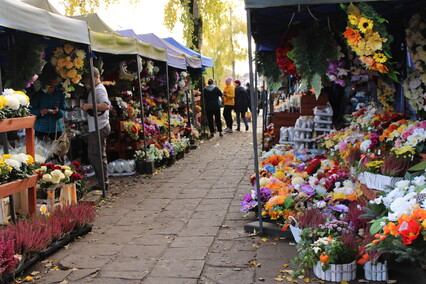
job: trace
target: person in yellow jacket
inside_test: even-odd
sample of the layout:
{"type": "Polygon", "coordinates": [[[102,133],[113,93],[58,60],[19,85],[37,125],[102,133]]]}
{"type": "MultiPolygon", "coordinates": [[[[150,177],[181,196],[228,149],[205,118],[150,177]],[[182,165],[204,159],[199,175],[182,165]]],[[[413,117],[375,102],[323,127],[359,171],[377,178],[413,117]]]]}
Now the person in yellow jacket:
{"type": "Polygon", "coordinates": [[[227,127],[225,130],[226,133],[232,133],[232,124],[233,126],[232,111],[233,110],[235,103],[235,90],[233,85],[232,84],[232,78],[227,78],[226,81],[226,85],[223,90],[223,99],[224,109],[223,113],[226,123],[227,127]]]}

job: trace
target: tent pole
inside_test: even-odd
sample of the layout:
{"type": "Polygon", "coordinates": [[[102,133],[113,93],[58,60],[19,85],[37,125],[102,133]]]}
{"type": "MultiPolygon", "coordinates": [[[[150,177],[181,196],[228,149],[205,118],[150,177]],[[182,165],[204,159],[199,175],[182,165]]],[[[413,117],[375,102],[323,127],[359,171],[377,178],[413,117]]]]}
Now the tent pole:
{"type": "MultiPolygon", "coordinates": [[[[15,223],[16,221],[14,203],[14,199],[13,195],[9,195],[9,207],[12,223],[15,223]]],[[[3,150],[4,154],[9,154],[7,132],[2,132],[1,135],[3,150]]],[[[1,95],[3,91],[2,78],[1,67],[0,69],[0,95],[1,95]]]]}
{"type": "Polygon", "coordinates": [[[203,132],[203,138],[206,138],[207,135],[206,130],[206,115],[205,106],[204,89],[204,77],[202,73],[201,76],[201,98],[202,110],[201,115],[202,113],[201,120],[203,132]]]}
{"type": "Polygon", "coordinates": [[[169,123],[168,131],[168,135],[169,143],[171,143],[171,106],[170,97],[169,80],[169,73],[167,62],[166,63],[166,90],[167,94],[168,112],[168,125],[169,123]]]}
{"type": "Polygon", "coordinates": [[[92,95],[92,102],[93,108],[94,120],[96,135],[96,139],[97,147],[99,152],[98,154],[100,158],[98,162],[100,166],[101,173],[102,179],[101,178],[102,197],[105,198],[106,196],[106,192],[105,175],[103,167],[102,157],[102,153],[100,135],[97,112],[97,100],[95,88],[94,78],[93,67],[94,67],[93,63],[93,59],[91,47],[90,45],[87,45],[87,51],[89,56],[90,82],[91,89],[92,95]]]}
{"type": "MultiPolygon", "coordinates": [[[[255,115],[252,120],[253,138],[254,163],[254,167],[256,179],[255,183],[256,191],[258,199],[258,212],[259,230],[261,235],[263,235],[263,231],[262,208],[262,204],[260,199],[261,197],[259,179],[259,163],[258,158],[257,125],[257,115],[255,115]]],[[[252,110],[256,110],[255,105],[255,97],[253,89],[253,67],[252,48],[251,39],[252,41],[251,20],[250,9],[247,9],[247,22],[248,42],[249,64],[249,68],[250,92],[251,102],[252,106],[252,110]]]]}
{"type": "Polygon", "coordinates": [[[144,157],[147,158],[146,141],[145,131],[144,122],[145,115],[144,110],[143,99],[141,83],[141,77],[142,67],[140,63],[140,56],[136,54],[137,69],[138,89],[140,101],[141,113],[141,124],[143,136],[144,152],[145,153],[144,157]]]}

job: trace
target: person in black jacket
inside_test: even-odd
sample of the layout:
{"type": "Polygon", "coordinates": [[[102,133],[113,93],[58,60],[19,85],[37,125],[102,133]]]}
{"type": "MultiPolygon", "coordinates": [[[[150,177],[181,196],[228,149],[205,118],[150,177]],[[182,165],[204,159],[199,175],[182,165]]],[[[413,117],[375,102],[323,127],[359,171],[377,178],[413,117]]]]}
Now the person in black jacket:
{"type": "Polygon", "coordinates": [[[235,104],[234,108],[236,113],[237,129],[235,130],[240,131],[240,116],[243,121],[246,127],[247,132],[249,128],[246,116],[246,113],[249,106],[249,99],[246,91],[239,80],[235,80],[234,82],[235,88],[235,104]]]}
{"type": "Polygon", "coordinates": [[[213,84],[213,79],[208,79],[208,85],[204,89],[204,93],[206,109],[206,113],[209,127],[210,131],[210,137],[213,137],[215,132],[214,123],[213,118],[216,124],[217,130],[219,133],[220,138],[223,136],[222,131],[222,124],[220,111],[219,98],[221,98],[222,94],[221,90],[213,84]]]}

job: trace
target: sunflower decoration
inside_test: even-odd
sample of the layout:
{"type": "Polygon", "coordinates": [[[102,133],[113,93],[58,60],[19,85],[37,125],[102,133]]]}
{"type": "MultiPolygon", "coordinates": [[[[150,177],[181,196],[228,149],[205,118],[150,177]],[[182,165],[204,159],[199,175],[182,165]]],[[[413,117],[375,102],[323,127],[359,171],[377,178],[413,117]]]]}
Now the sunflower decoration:
{"type": "Polygon", "coordinates": [[[364,66],[368,69],[377,71],[383,74],[387,74],[392,80],[397,81],[397,72],[392,69],[390,50],[390,44],[392,41],[392,37],[388,33],[384,24],[387,21],[379,16],[375,10],[369,5],[361,2],[358,7],[352,4],[342,7],[348,14],[348,25],[345,32],[343,34],[352,50],[358,55],[360,60],[364,66]]]}
{"type": "Polygon", "coordinates": [[[66,44],[61,47],[57,47],[54,51],[50,62],[56,69],[57,74],[59,75],[62,81],[61,85],[64,90],[66,98],[70,98],[70,92],[75,90],[74,85],[78,84],[82,78],[84,73],[86,72],[85,67],[85,62],[86,54],[82,49],[78,49],[74,46],[70,44],[66,44]]]}

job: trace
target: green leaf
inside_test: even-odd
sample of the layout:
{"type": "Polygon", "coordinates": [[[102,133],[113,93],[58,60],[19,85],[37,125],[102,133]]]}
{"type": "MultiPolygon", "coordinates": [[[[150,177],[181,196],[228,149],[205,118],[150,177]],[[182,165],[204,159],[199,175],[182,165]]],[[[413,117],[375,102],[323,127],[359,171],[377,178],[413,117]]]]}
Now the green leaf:
{"type": "Polygon", "coordinates": [[[322,83],[321,77],[317,72],[313,77],[311,82],[312,88],[313,88],[315,93],[316,98],[317,100],[319,96],[321,91],[322,83]]]}
{"type": "Polygon", "coordinates": [[[287,197],[284,203],[285,210],[286,209],[287,209],[291,207],[293,203],[293,198],[289,196],[290,197],[287,197]]]}
{"type": "Polygon", "coordinates": [[[415,172],[420,171],[424,171],[426,168],[426,161],[423,161],[415,165],[408,169],[408,171],[413,171],[415,172]]]}
{"type": "Polygon", "coordinates": [[[387,221],[384,219],[375,219],[377,220],[372,220],[371,223],[372,224],[370,228],[370,233],[371,235],[375,235],[376,233],[380,232],[381,228],[382,230],[382,225],[381,227],[380,223],[385,222],[387,221]]]}

